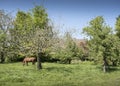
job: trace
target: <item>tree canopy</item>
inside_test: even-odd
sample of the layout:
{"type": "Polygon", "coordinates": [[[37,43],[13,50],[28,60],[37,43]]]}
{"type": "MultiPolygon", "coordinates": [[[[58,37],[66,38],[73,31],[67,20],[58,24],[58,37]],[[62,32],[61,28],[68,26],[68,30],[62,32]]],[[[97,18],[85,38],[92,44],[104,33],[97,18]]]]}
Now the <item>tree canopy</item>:
{"type": "Polygon", "coordinates": [[[116,55],[119,55],[115,52],[120,50],[118,49],[119,45],[118,47],[119,40],[118,42],[118,37],[113,34],[112,29],[113,28],[111,28],[105,24],[104,18],[101,16],[99,16],[94,19],[90,21],[89,26],[88,26],[83,29],[85,34],[89,36],[90,40],[89,38],[89,56],[95,59],[95,60],[102,61],[103,65],[103,69],[105,73],[108,69],[109,65],[108,60],[110,60],[112,58],[113,60],[113,58],[115,59],[120,57],[116,55]]]}

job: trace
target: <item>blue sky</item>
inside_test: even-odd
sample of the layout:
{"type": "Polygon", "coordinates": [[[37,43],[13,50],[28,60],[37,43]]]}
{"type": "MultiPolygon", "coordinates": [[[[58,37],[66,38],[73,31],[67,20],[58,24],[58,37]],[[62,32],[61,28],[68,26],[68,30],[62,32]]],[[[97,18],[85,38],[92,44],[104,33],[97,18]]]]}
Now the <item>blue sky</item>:
{"type": "Polygon", "coordinates": [[[62,33],[65,31],[74,31],[74,32],[73,36],[77,38],[83,38],[83,35],[81,34],[82,30],[82,28],[86,26],[90,20],[96,17],[97,16],[103,16],[105,20],[108,25],[114,28],[115,23],[116,19],[117,16],[120,15],[120,0],[0,0],[0,9],[3,9],[10,12],[14,12],[13,13],[14,16],[18,9],[26,11],[28,11],[35,6],[34,5],[34,4],[39,5],[44,5],[48,13],[49,17],[53,22],[56,28],[60,30],[61,34],[62,33]]]}

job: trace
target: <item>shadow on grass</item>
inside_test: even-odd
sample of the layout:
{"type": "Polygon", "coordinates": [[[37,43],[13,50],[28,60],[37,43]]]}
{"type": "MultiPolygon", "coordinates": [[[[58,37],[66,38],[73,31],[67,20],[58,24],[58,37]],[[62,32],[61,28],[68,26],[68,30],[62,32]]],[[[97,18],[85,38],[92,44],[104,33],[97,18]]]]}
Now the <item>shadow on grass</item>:
{"type": "MultiPolygon", "coordinates": [[[[120,67],[118,66],[109,66],[108,70],[106,71],[109,73],[116,71],[120,71],[120,67]]],[[[101,71],[103,71],[103,66],[97,66],[96,68],[101,71]]]]}
{"type": "Polygon", "coordinates": [[[57,83],[52,86],[80,86],[77,84],[75,84],[71,82],[72,83],[68,82],[60,82],[62,83],[57,83]]]}
{"type": "Polygon", "coordinates": [[[64,67],[50,67],[46,68],[43,68],[50,72],[51,71],[64,72],[72,73],[72,69],[64,67]]]}
{"type": "Polygon", "coordinates": [[[116,66],[117,67],[113,66],[110,66],[108,70],[108,72],[120,71],[120,68],[116,66]]]}

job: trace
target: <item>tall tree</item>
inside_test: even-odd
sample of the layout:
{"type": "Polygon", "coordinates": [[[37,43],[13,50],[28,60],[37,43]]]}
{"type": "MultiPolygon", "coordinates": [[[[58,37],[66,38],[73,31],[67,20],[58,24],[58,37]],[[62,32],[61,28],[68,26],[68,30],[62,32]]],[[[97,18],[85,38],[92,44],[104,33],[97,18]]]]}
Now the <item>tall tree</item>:
{"type": "MultiPolygon", "coordinates": [[[[120,14],[116,19],[115,28],[117,38],[118,37],[119,37],[118,42],[120,42],[120,14]]],[[[115,60],[117,59],[113,60],[112,59],[113,65],[116,65],[116,61],[120,61],[119,59],[115,60]]],[[[117,56],[120,56],[119,53],[120,53],[119,50],[116,50],[117,56]]],[[[119,46],[119,44],[117,45],[119,46]]],[[[118,48],[119,48],[120,47],[118,47],[118,48]]]]}
{"type": "Polygon", "coordinates": [[[15,48],[17,48],[17,52],[20,54],[21,53],[26,56],[31,54],[29,53],[31,52],[29,52],[32,45],[31,40],[30,42],[31,36],[31,31],[33,28],[33,22],[32,17],[30,13],[26,13],[24,12],[19,10],[17,13],[16,17],[14,21],[14,29],[11,30],[11,35],[12,39],[10,40],[14,41],[11,43],[14,43],[15,48]]]}
{"type": "Polygon", "coordinates": [[[115,27],[117,33],[116,34],[120,39],[120,15],[116,18],[116,22],[115,27]]]}
{"type": "Polygon", "coordinates": [[[77,48],[76,43],[74,42],[72,37],[70,33],[68,31],[65,35],[65,41],[66,45],[65,43],[66,49],[65,47],[66,52],[66,56],[65,57],[69,64],[70,64],[72,59],[76,56],[77,48]]]}
{"type": "Polygon", "coordinates": [[[5,59],[6,54],[7,56],[7,52],[8,44],[9,44],[8,42],[9,36],[8,38],[9,30],[9,29],[13,27],[12,23],[13,25],[12,20],[12,19],[9,13],[7,13],[3,10],[0,10],[0,62],[3,63],[5,59]]]}
{"type": "Polygon", "coordinates": [[[118,38],[114,35],[112,33],[112,29],[108,26],[105,24],[103,17],[99,16],[94,19],[90,21],[89,26],[85,27],[84,29],[84,33],[89,36],[89,52],[91,53],[89,53],[91,57],[95,57],[93,58],[100,61],[102,61],[103,65],[103,71],[106,72],[109,68],[108,60],[112,57],[113,58],[119,58],[117,57],[116,57],[116,53],[115,51],[119,49],[116,47],[120,47],[118,45],[118,38]]]}
{"type": "Polygon", "coordinates": [[[71,64],[72,59],[74,59],[74,57],[78,56],[78,48],[72,37],[70,32],[66,32],[64,38],[60,39],[58,36],[58,40],[60,41],[57,42],[55,46],[57,46],[53,49],[55,50],[53,54],[53,56],[57,58],[58,60],[59,58],[61,63],[66,63],[71,64]]]}
{"type": "Polygon", "coordinates": [[[32,13],[34,22],[34,27],[35,31],[34,36],[36,38],[33,39],[35,46],[36,44],[35,49],[38,51],[36,51],[38,55],[37,56],[37,64],[38,62],[37,67],[38,69],[42,69],[41,60],[41,58],[42,54],[47,47],[51,45],[51,43],[50,43],[52,39],[53,33],[52,28],[49,24],[49,21],[47,13],[44,7],[40,6],[36,6],[32,9],[32,13]]]}
{"type": "Polygon", "coordinates": [[[32,10],[32,11],[34,22],[35,27],[37,27],[41,29],[45,29],[43,28],[48,25],[48,19],[49,21],[48,16],[48,15],[45,8],[42,6],[35,6],[32,10]]]}
{"type": "Polygon", "coordinates": [[[19,45],[19,47],[18,45],[20,51],[24,51],[23,52],[28,54],[29,56],[30,54],[30,53],[37,53],[37,67],[38,69],[42,69],[41,60],[41,54],[43,54],[45,49],[52,44],[50,42],[52,39],[53,34],[52,27],[49,23],[49,21],[47,13],[44,7],[40,6],[36,6],[28,13],[26,13],[22,11],[18,11],[17,16],[15,20],[14,26],[15,28],[14,27],[15,32],[16,36],[14,37],[17,41],[19,45]],[[29,53],[27,52],[31,52],[29,53]]]}

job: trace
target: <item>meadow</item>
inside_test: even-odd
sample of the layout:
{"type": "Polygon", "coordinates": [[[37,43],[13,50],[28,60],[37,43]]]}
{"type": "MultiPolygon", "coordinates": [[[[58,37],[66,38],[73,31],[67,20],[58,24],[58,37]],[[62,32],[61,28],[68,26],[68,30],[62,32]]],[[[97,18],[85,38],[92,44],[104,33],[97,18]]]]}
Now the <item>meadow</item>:
{"type": "Polygon", "coordinates": [[[28,65],[30,66],[23,66],[21,62],[16,62],[18,63],[10,63],[0,64],[0,86],[120,86],[120,67],[116,67],[116,68],[111,70],[110,72],[106,73],[103,72],[100,67],[102,66],[98,65],[97,65],[91,62],[82,62],[78,64],[68,64],[50,63],[44,63],[42,64],[43,68],[42,70],[37,70],[36,66],[31,64],[28,65]]]}

